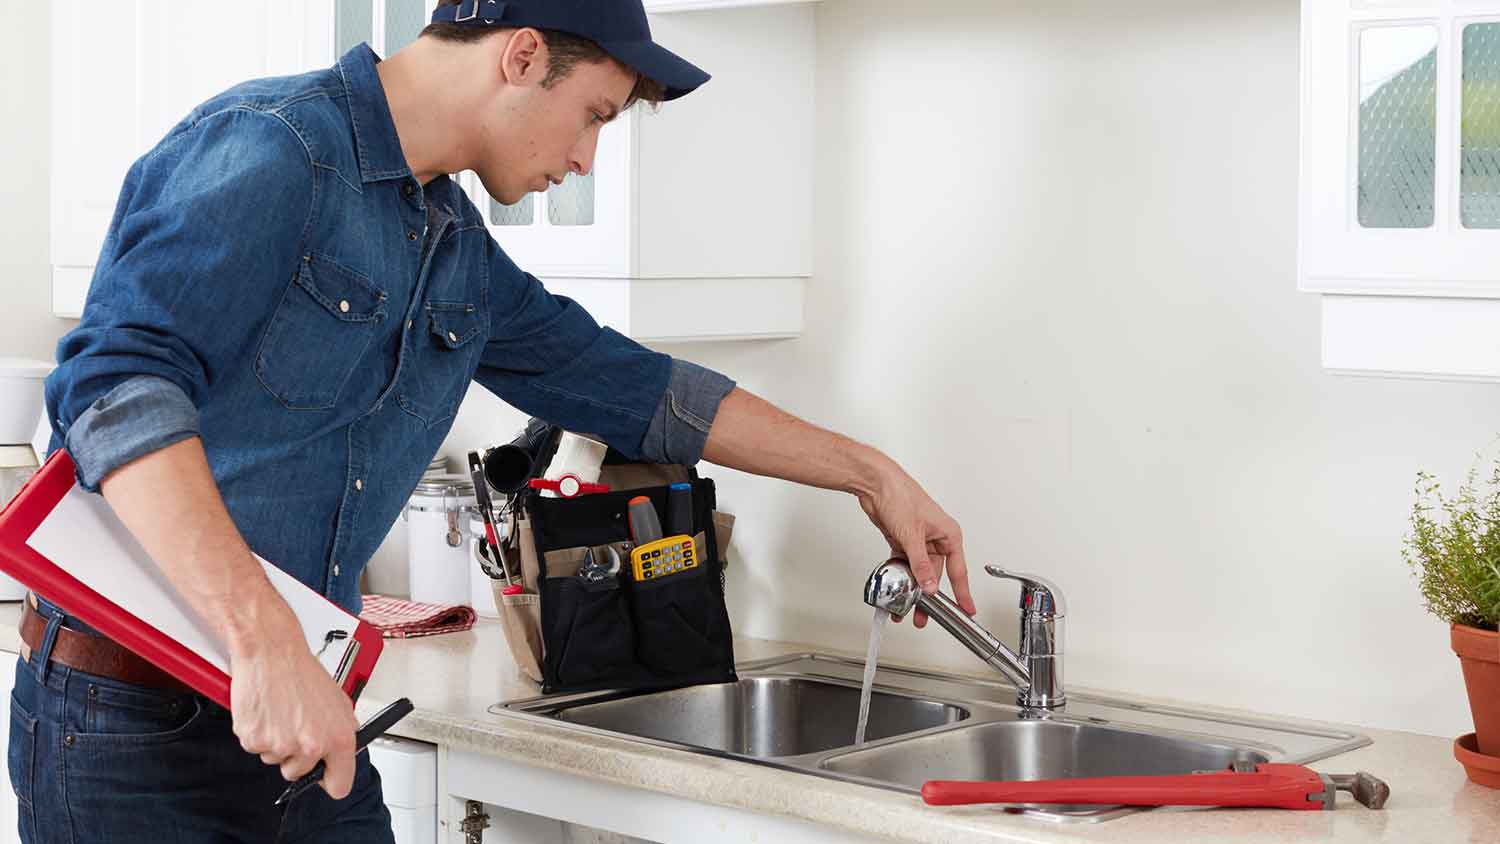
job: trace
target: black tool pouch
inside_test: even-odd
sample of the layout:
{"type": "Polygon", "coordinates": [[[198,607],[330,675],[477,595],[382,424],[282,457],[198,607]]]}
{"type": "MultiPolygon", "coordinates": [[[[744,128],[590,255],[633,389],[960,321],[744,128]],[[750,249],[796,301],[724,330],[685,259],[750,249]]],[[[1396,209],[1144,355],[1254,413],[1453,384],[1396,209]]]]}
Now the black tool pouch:
{"type": "Polygon", "coordinates": [[[524,672],[539,673],[543,693],[620,689],[637,690],[735,681],[732,633],[725,601],[723,569],[733,518],[716,512],[715,484],[686,465],[630,464],[611,450],[598,479],[613,491],[569,499],[545,497],[530,489],[519,495],[512,549],[522,571],[526,594],[496,597],[513,654],[524,672]],[[681,481],[692,485],[692,532],[699,565],[659,579],[638,582],[630,575],[628,502],[636,496],[648,496],[659,513],[666,513],[669,485],[681,481]],[[576,576],[589,551],[598,560],[607,560],[611,546],[623,562],[617,575],[599,584],[576,576]],[[538,625],[540,636],[530,635],[528,624],[538,625]]]}

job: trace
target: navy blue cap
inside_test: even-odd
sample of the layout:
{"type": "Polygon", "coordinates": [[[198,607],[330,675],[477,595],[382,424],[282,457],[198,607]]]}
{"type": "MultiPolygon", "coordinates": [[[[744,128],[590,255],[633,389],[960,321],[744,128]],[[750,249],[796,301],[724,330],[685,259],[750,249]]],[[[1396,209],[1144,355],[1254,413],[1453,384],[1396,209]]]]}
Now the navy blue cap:
{"type": "Polygon", "coordinates": [[[464,0],[456,5],[437,7],[430,22],[485,26],[524,27],[556,30],[590,39],[616,60],[665,87],[664,99],[670,100],[686,95],[710,79],[709,74],[652,41],[648,22],[641,0],[464,0]]]}

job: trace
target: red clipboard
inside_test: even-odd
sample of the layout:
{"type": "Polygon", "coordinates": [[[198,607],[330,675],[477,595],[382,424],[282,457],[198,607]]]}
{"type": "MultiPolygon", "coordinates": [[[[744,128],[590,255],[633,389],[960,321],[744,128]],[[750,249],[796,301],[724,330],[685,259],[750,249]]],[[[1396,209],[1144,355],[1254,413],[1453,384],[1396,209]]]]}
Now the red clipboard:
{"type": "MultiPolygon", "coordinates": [[[[114,641],[126,647],[220,705],[230,709],[230,676],[207,658],[129,612],[28,545],[32,537],[76,485],[74,463],[65,450],[58,449],[0,513],[0,569],[114,641]]],[[[352,620],[353,634],[344,655],[348,665],[340,665],[341,688],[356,700],[372,672],[385,643],[378,630],[339,609],[352,620]]],[[[332,603],[304,585],[291,581],[331,607],[332,603]]]]}

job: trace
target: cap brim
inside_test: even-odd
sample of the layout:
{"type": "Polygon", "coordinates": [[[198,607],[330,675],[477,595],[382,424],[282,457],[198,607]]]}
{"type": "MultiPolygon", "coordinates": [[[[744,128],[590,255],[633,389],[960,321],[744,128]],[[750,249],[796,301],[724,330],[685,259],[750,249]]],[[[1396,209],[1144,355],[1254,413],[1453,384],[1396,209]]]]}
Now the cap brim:
{"type": "Polygon", "coordinates": [[[600,47],[615,58],[644,76],[665,87],[664,100],[672,100],[692,92],[711,78],[709,74],[672,52],[651,41],[630,42],[600,42],[600,47]]]}

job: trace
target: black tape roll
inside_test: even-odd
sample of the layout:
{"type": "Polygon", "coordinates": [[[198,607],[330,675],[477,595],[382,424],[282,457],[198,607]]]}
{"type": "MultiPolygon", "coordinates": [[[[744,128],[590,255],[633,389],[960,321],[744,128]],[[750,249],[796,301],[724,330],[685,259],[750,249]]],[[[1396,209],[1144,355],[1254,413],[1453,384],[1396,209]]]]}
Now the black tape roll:
{"type": "Polygon", "coordinates": [[[531,476],[534,462],[533,455],[525,449],[515,444],[507,444],[488,449],[485,453],[482,462],[486,479],[493,488],[502,493],[513,494],[524,488],[531,476]]]}

